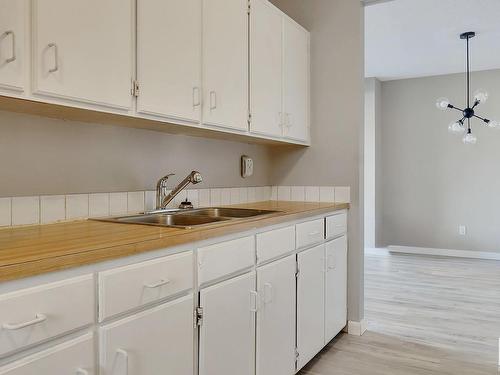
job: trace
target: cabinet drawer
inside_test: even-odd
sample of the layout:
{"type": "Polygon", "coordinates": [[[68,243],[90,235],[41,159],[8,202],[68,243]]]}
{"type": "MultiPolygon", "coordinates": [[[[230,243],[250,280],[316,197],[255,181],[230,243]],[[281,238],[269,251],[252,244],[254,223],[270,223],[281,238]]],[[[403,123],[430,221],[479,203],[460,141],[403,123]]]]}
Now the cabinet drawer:
{"type": "Polygon", "coordinates": [[[193,252],[187,252],[110,270],[99,273],[99,317],[100,321],[112,316],[173,295],[191,289],[193,285],[193,252]]]}
{"type": "Polygon", "coordinates": [[[94,323],[94,285],[93,274],[61,281],[21,290],[2,295],[0,297],[0,357],[5,354],[87,325],[94,323]]]}
{"type": "Polygon", "coordinates": [[[296,238],[297,248],[301,248],[306,246],[315,244],[321,242],[324,238],[324,219],[318,219],[316,220],[310,221],[299,224],[296,225],[296,238]]]}
{"type": "Polygon", "coordinates": [[[97,373],[94,365],[94,352],[93,337],[90,333],[76,339],[69,341],[23,359],[0,368],[0,375],[10,375],[59,374],[94,375],[97,373]]]}
{"type": "Polygon", "coordinates": [[[295,249],[295,226],[284,228],[257,234],[256,239],[257,258],[259,263],[269,260],[292,251],[295,249]]]}
{"type": "Polygon", "coordinates": [[[198,275],[200,285],[205,283],[250,267],[255,264],[255,241],[254,236],[247,237],[203,247],[198,249],[198,275]]]}
{"type": "Polygon", "coordinates": [[[326,218],[326,235],[328,239],[330,239],[341,235],[347,232],[347,214],[344,212],[337,214],[326,218]]]}

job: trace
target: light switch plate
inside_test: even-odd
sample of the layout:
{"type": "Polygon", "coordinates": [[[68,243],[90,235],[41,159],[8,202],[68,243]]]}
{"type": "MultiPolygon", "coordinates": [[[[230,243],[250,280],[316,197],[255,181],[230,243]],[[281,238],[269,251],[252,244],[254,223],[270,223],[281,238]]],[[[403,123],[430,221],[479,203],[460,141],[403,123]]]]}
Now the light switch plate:
{"type": "Polygon", "coordinates": [[[244,178],[248,177],[253,175],[253,170],[254,166],[253,163],[253,159],[248,156],[242,154],[241,159],[241,176],[244,178]]]}

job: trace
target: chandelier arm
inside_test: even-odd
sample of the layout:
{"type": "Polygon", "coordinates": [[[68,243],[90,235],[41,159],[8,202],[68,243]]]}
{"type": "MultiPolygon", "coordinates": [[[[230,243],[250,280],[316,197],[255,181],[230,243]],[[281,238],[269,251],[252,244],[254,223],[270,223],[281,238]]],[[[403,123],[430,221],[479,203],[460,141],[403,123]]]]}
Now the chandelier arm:
{"type": "Polygon", "coordinates": [[[478,101],[477,99],[472,107],[472,109],[473,109],[479,105],[480,103],[479,99],[478,101]]]}
{"type": "Polygon", "coordinates": [[[449,103],[448,108],[453,109],[458,111],[463,112],[464,110],[454,106],[450,104],[449,103]]]}
{"type": "Polygon", "coordinates": [[[472,116],[481,120],[487,124],[491,121],[490,120],[479,116],[477,115],[472,116]]]}
{"type": "Polygon", "coordinates": [[[468,131],[470,134],[471,130],[471,123],[470,118],[467,118],[468,126],[468,131]]]}

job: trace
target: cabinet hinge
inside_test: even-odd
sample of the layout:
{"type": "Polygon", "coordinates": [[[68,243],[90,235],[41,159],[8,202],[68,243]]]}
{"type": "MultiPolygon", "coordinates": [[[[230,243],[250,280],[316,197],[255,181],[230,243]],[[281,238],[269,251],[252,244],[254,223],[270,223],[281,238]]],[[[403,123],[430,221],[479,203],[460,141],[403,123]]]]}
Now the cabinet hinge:
{"type": "Polygon", "coordinates": [[[136,80],[132,80],[132,84],[131,93],[132,96],[137,97],[139,96],[140,90],[139,82],[136,80]]]}
{"type": "Polygon", "coordinates": [[[250,14],[251,12],[251,1],[249,0],[247,4],[248,4],[247,9],[247,13],[250,14]]]}
{"type": "Polygon", "coordinates": [[[300,355],[298,349],[298,348],[295,348],[295,358],[296,364],[299,360],[300,355]]]}
{"type": "Polygon", "coordinates": [[[197,327],[201,327],[203,324],[203,315],[204,315],[202,307],[197,307],[195,310],[194,315],[195,313],[195,326],[197,327]]]}
{"type": "Polygon", "coordinates": [[[252,119],[252,114],[250,113],[248,113],[248,123],[250,126],[252,119]]]}
{"type": "Polygon", "coordinates": [[[296,269],[295,276],[297,279],[300,275],[300,271],[298,261],[296,264],[296,269]]]}

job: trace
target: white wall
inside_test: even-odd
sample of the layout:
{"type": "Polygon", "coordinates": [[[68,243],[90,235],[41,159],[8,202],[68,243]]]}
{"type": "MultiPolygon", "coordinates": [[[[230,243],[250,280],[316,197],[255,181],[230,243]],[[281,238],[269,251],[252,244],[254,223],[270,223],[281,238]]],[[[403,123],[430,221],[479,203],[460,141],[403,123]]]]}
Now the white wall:
{"type": "Polygon", "coordinates": [[[351,205],[349,225],[349,320],[358,321],[363,318],[364,287],[363,280],[364,266],[363,253],[363,146],[364,80],[363,76],[364,62],[364,47],[363,38],[364,10],[359,1],[347,0],[271,0],[281,9],[306,27],[311,33],[311,125],[312,148],[296,150],[282,149],[273,151],[272,183],[280,185],[324,185],[351,186],[351,205]]]}
{"type": "Polygon", "coordinates": [[[381,82],[375,78],[367,78],[365,81],[365,117],[364,140],[364,215],[365,241],[365,247],[373,248],[377,246],[380,242],[382,223],[382,195],[380,191],[382,184],[381,171],[382,167],[381,158],[381,82]]]}
{"type": "MultiPolygon", "coordinates": [[[[447,130],[448,124],[458,118],[460,113],[451,110],[443,112],[436,109],[435,100],[439,97],[447,97],[457,106],[464,106],[464,74],[451,75],[384,82],[382,87],[383,149],[383,242],[387,245],[400,245],[435,248],[500,252],[500,130],[486,128],[478,121],[474,121],[473,130],[479,141],[475,146],[464,145],[459,137],[449,134],[447,130]],[[460,224],[467,225],[467,236],[460,236],[457,231],[460,224]]],[[[478,107],[478,113],[493,119],[500,119],[500,70],[472,73],[472,91],[478,88],[485,88],[490,94],[490,100],[478,107]]]]}

